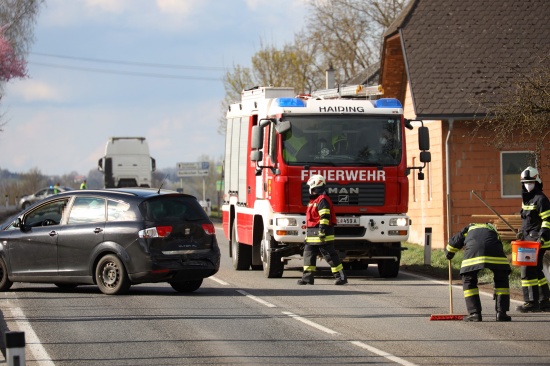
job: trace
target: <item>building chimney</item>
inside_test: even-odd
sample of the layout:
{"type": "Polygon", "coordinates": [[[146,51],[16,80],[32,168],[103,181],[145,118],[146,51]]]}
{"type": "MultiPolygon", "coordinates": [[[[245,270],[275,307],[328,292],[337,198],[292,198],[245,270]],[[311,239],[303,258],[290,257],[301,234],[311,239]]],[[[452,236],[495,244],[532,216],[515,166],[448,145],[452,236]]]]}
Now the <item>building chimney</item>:
{"type": "Polygon", "coordinates": [[[330,89],[335,88],[335,84],[334,69],[332,63],[331,64],[330,62],[329,67],[326,71],[326,89],[330,89]]]}

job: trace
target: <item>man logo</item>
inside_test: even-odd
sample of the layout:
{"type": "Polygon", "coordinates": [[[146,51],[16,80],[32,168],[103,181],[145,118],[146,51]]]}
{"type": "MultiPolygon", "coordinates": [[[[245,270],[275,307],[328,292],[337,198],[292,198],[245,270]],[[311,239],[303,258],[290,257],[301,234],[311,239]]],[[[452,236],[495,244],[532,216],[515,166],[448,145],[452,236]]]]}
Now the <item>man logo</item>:
{"type": "Polygon", "coordinates": [[[338,198],[338,203],[341,204],[347,204],[345,205],[349,204],[349,195],[339,195],[338,198]]]}

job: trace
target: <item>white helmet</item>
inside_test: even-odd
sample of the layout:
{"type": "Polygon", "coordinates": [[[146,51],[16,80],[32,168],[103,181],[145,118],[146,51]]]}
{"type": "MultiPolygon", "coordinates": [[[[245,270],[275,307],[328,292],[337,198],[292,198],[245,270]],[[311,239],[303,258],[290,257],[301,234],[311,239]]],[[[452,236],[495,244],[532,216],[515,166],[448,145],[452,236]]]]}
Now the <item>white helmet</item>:
{"type": "Polygon", "coordinates": [[[522,183],[527,182],[535,182],[542,183],[541,179],[540,179],[538,170],[537,169],[530,166],[529,165],[521,174],[521,181],[522,183]]]}
{"type": "Polygon", "coordinates": [[[308,187],[309,185],[309,190],[310,194],[314,194],[314,188],[327,185],[324,176],[320,175],[312,175],[307,182],[308,187]]]}

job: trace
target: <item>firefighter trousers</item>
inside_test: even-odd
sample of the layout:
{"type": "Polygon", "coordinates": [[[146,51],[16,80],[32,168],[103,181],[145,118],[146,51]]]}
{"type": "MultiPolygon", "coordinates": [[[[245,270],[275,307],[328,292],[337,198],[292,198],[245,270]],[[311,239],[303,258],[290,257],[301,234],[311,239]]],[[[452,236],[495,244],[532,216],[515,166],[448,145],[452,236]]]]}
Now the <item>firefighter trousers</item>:
{"type": "MultiPolygon", "coordinates": [[[[492,269],[494,280],[494,290],[495,310],[498,312],[504,312],[509,311],[510,305],[509,276],[511,271],[507,270],[502,270],[492,269]]],[[[467,310],[469,314],[477,313],[481,314],[482,310],[478,286],[478,270],[462,273],[463,288],[466,305],[467,310]]]]}
{"type": "Polygon", "coordinates": [[[329,243],[318,245],[305,244],[304,253],[303,255],[304,261],[303,273],[302,280],[306,282],[313,283],[317,258],[320,254],[330,266],[333,274],[336,279],[347,280],[343,270],[343,266],[338,254],[336,251],[333,243],[329,242],[329,243]]]}
{"type": "Polygon", "coordinates": [[[521,282],[523,294],[523,298],[525,302],[532,302],[536,303],[550,299],[550,287],[543,271],[543,258],[547,248],[540,248],[539,251],[536,266],[521,266],[521,282]]]}

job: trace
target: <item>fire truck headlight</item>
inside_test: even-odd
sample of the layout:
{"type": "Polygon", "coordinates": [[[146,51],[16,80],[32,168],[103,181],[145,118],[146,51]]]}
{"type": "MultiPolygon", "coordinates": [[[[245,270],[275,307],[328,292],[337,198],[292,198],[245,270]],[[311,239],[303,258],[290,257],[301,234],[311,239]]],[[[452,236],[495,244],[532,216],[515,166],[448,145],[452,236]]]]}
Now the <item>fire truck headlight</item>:
{"type": "Polygon", "coordinates": [[[408,219],[403,217],[404,218],[393,218],[389,220],[389,226],[408,226],[408,219]]]}
{"type": "Polygon", "coordinates": [[[276,221],[276,226],[283,227],[293,226],[297,226],[297,222],[295,218],[277,218],[276,221]]]}

